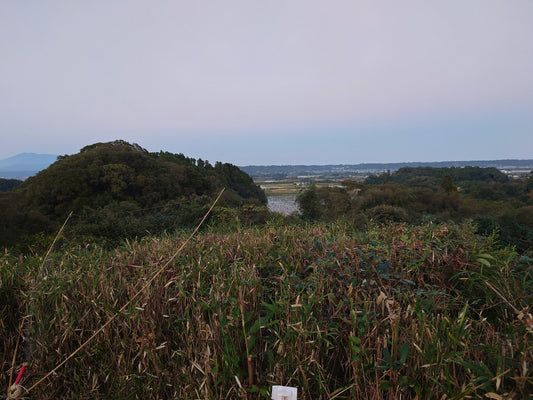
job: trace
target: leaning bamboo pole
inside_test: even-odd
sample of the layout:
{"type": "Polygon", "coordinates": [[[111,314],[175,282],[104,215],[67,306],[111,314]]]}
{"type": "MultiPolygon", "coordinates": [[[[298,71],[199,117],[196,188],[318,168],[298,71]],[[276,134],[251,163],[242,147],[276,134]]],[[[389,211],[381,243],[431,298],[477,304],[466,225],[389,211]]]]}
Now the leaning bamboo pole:
{"type": "MultiPolygon", "coordinates": [[[[161,275],[170,264],[183,250],[198,231],[212,211],[215,206],[222,195],[225,189],[223,188],[218,195],[210,207],[194,230],[185,241],[160,269],[149,279],[145,285],[141,288],[112,316],[89,338],[53,369],[45,375],[28,389],[25,388],[17,382],[12,385],[8,388],[8,399],[18,399],[25,396],[38,386],[59,369],[84,348],[97,336],[119,316],[122,312],[126,310],[133,301],[161,275]]],[[[61,229],[58,233],[46,255],[42,265],[41,270],[57,238],[65,226],[67,221],[66,220],[61,229]]],[[[67,219],[72,215],[72,212],[67,219]]]]}

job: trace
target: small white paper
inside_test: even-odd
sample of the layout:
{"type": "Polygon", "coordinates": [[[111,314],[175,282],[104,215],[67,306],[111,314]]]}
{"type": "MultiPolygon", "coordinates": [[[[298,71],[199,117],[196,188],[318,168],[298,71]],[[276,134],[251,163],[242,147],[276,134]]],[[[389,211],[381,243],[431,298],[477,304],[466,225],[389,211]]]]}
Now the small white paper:
{"type": "Polygon", "coordinates": [[[272,386],[272,400],[297,400],[297,388],[293,387],[283,386],[272,386]]]}

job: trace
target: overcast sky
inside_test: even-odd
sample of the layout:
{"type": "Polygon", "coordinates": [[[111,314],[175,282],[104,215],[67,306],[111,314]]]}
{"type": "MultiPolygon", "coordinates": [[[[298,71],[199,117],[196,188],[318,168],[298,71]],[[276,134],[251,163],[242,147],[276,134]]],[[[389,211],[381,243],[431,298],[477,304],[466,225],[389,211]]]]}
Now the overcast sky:
{"type": "Polygon", "coordinates": [[[87,144],[118,139],[134,142],[151,151],[165,150],[197,158],[238,164],[320,164],[533,158],[533,0],[321,0],[227,0],[151,1],[123,0],[59,1],[1,0],[0,5],[0,159],[24,152],[74,154],[87,144]]]}

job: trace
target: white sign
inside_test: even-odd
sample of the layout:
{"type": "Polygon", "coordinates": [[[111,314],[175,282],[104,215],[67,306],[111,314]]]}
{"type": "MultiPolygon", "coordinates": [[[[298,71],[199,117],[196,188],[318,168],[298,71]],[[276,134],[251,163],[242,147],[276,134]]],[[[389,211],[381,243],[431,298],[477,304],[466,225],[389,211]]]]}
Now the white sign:
{"type": "Polygon", "coordinates": [[[283,386],[272,386],[272,400],[297,400],[297,388],[293,387],[283,386]]]}

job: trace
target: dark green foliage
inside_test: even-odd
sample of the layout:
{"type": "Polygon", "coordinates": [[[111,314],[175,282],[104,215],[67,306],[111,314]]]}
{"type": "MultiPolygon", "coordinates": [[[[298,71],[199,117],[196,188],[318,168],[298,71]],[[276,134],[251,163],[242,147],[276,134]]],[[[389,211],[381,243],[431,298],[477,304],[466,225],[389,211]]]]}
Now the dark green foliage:
{"type": "Polygon", "coordinates": [[[0,178],[0,192],[5,192],[14,188],[20,185],[23,181],[16,179],[8,179],[0,178]]]}
{"type": "Polygon", "coordinates": [[[267,199],[265,193],[258,186],[254,184],[252,178],[233,164],[216,162],[214,169],[210,168],[215,174],[218,179],[222,182],[224,186],[232,189],[240,196],[245,199],[252,198],[259,200],[258,204],[267,204],[267,199]]]}
{"type": "Polygon", "coordinates": [[[381,205],[387,205],[403,207],[412,206],[416,201],[415,191],[404,185],[392,183],[386,183],[381,185],[367,186],[363,187],[360,192],[358,198],[358,206],[365,210],[381,205]]]}
{"type": "Polygon", "coordinates": [[[84,148],[78,154],[67,157],[25,181],[18,189],[24,196],[27,209],[35,209],[52,218],[62,219],[71,211],[79,211],[85,207],[96,209],[112,202],[128,201],[133,202],[140,207],[150,207],[183,194],[187,178],[183,169],[176,165],[159,162],[146,151],[139,150],[137,146],[125,144],[121,142],[95,144],[84,148]]]}
{"type": "Polygon", "coordinates": [[[15,189],[17,198],[16,205],[7,201],[2,202],[4,209],[0,212],[8,215],[5,226],[6,232],[0,232],[0,245],[10,245],[21,235],[39,232],[38,223],[44,224],[49,220],[60,224],[72,210],[75,216],[69,225],[68,233],[105,238],[114,241],[120,238],[142,236],[148,233],[159,233],[181,227],[188,227],[197,222],[205,210],[205,206],[222,188],[226,188],[224,203],[230,207],[240,207],[247,204],[259,205],[266,204],[266,196],[247,174],[230,164],[217,163],[214,168],[209,162],[166,152],[150,153],[138,145],[119,140],[113,142],[92,144],[83,148],[78,154],[60,157],[53,165],[27,180],[15,189]],[[15,240],[5,240],[9,233],[15,240]]]}
{"type": "Polygon", "coordinates": [[[325,209],[325,205],[322,199],[319,194],[318,188],[314,185],[310,186],[310,187],[298,194],[296,200],[301,212],[303,218],[309,220],[318,220],[323,214],[325,209]]]}
{"type": "Polygon", "coordinates": [[[25,210],[23,207],[24,198],[19,193],[11,192],[0,193],[0,243],[6,246],[12,246],[24,242],[28,244],[32,242],[32,236],[40,232],[49,233],[58,228],[57,225],[38,211],[34,210],[25,210]]]}
{"type": "Polygon", "coordinates": [[[533,204],[533,199],[529,195],[533,181],[521,179],[510,180],[504,173],[495,168],[467,167],[436,168],[426,167],[413,168],[407,167],[398,170],[393,173],[388,172],[378,175],[372,175],[365,180],[365,184],[372,185],[377,185],[394,182],[412,187],[422,187],[437,190],[442,189],[448,193],[459,191],[469,197],[482,200],[497,201],[507,201],[516,200],[524,204],[533,204]]]}
{"type": "Polygon", "coordinates": [[[373,213],[395,214],[391,219],[397,221],[404,221],[415,222],[420,221],[429,214],[447,219],[459,220],[463,218],[464,205],[461,195],[456,192],[447,193],[443,190],[433,190],[429,188],[414,188],[403,184],[387,183],[376,185],[365,185],[359,182],[343,181],[343,187],[321,187],[317,193],[320,202],[324,205],[323,218],[327,220],[333,220],[340,217],[347,216],[363,212],[368,214],[372,210],[372,215],[368,218],[377,218],[373,213]]]}
{"type": "Polygon", "coordinates": [[[318,189],[320,199],[324,206],[322,212],[322,217],[326,220],[335,220],[340,215],[345,215],[350,213],[352,205],[350,196],[344,188],[336,187],[327,188],[323,187],[318,189]]]}
{"type": "MultiPolygon", "coordinates": [[[[381,222],[388,221],[419,223],[430,220],[437,221],[461,221],[465,219],[472,219],[479,224],[478,233],[489,236],[495,231],[501,244],[515,246],[521,252],[525,252],[533,247],[533,192],[529,187],[532,178],[510,180],[500,172],[492,168],[464,167],[466,168],[403,168],[393,173],[388,172],[378,176],[369,177],[364,184],[360,182],[347,180],[342,182],[342,187],[320,187],[310,199],[309,204],[316,204],[321,213],[314,213],[314,219],[321,219],[327,221],[364,214],[368,219],[381,222]],[[456,187],[456,178],[460,183],[456,187]]],[[[303,215],[309,217],[309,213],[303,215]]]]}
{"type": "Polygon", "coordinates": [[[435,190],[441,189],[448,193],[457,191],[476,199],[496,201],[518,198],[526,203],[528,190],[523,180],[510,181],[506,175],[495,168],[465,167],[438,168],[424,167],[415,168],[406,167],[398,170],[393,173],[386,173],[379,175],[373,175],[364,180],[367,185],[376,185],[393,182],[406,185],[415,188],[427,188],[435,190]]]}
{"type": "Polygon", "coordinates": [[[373,221],[380,223],[401,222],[409,222],[410,218],[406,210],[401,207],[394,206],[383,204],[384,205],[379,205],[367,210],[367,214],[369,218],[373,221]]]}
{"type": "Polygon", "coordinates": [[[443,190],[447,193],[451,193],[457,191],[457,187],[453,184],[453,181],[450,175],[451,174],[445,174],[442,179],[441,186],[443,190]]]}
{"type": "Polygon", "coordinates": [[[515,209],[511,208],[496,212],[491,215],[482,215],[476,216],[473,220],[478,228],[477,232],[484,235],[490,235],[495,234],[502,244],[510,246],[515,246],[521,253],[533,249],[533,206],[528,206],[515,209]]]}
{"type": "Polygon", "coordinates": [[[474,181],[479,182],[506,183],[509,179],[506,175],[495,168],[467,167],[434,168],[430,167],[420,167],[416,168],[410,167],[404,167],[392,173],[389,172],[381,175],[372,175],[365,180],[365,184],[378,184],[388,182],[402,183],[411,186],[430,186],[436,189],[442,182],[443,177],[447,175],[459,186],[466,182],[474,181]]]}
{"type": "Polygon", "coordinates": [[[74,216],[73,220],[66,229],[66,234],[69,239],[80,243],[88,239],[94,241],[102,241],[106,248],[116,247],[126,238],[143,237],[147,235],[160,235],[166,232],[171,232],[181,228],[193,228],[199,223],[206,212],[212,199],[206,195],[195,199],[181,198],[159,207],[146,210],[139,208],[136,204],[129,202],[111,203],[99,209],[85,208],[74,216]]]}

